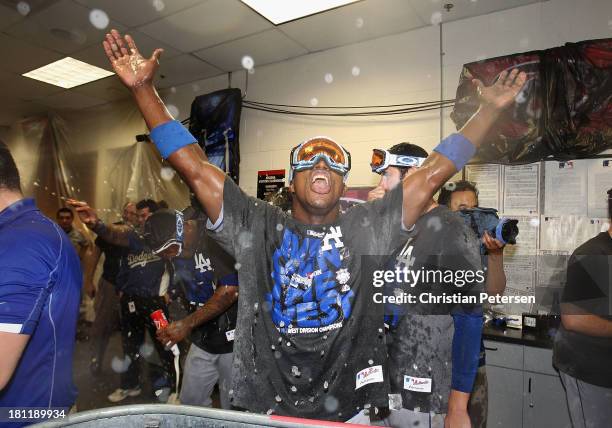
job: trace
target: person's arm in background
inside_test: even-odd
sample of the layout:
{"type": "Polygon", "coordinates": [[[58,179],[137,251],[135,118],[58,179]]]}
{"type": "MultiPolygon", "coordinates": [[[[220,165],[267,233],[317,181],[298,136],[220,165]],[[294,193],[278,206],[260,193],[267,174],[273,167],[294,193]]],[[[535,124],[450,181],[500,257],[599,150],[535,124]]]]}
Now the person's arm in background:
{"type": "Polygon", "coordinates": [[[100,249],[96,244],[91,244],[85,254],[82,264],[84,272],[84,282],[83,289],[87,295],[92,298],[94,297],[97,291],[96,286],[94,282],[94,275],[99,261],[102,253],[100,249]]]}
{"type": "Polygon", "coordinates": [[[89,206],[86,202],[72,199],[67,199],[66,203],[74,207],[82,222],[94,232],[102,239],[107,242],[118,246],[127,247],[129,246],[129,237],[133,230],[131,226],[123,224],[104,224],[98,217],[94,209],[89,206]]]}
{"type": "Polygon", "coordinates": [[[418,171],[405,177],[403,181],[403,224],[405,228],[410,228],[419,217],[437,190],[451,177],[466,164],[486,138],[489,132],[494,126],[503,110],[513,104],[516,97],[526,80],[526,74],[515,69],[510,73],[502,72],[497,82],[487,88],[478,80],[473,81],[478,87],[481,103],[478,110],[468,121],[459,132],[448,137],[440,143],[428,157],[418,171]]]}
{"type": "Polygon", "coordinates": [[[576,306],[568,303],[561,304],[562,313],[561,318],[563,326],[566,330],[591,336],[612,338],[612,320],[608,320],[597,315],[589,314],[585,313],[576,306]]]}
{"type": "Polygon", "coordinates": [[[482,311],[476,308],[472,310],[457,310],[452,313],[454,328],[452,347],[452,368],[451,391],[449,397],[447,416],[445,422],[445,426],[456,427],[470,427],[470,420],[467,410],[470,395],[472,391],[478,368],[483,321],[482,311]]]}
{"type": "Polygon", "coordinates": [[[25,334],[7,333],[9,332],[0,331],[0,347],[3,351],[2,358],[0,358],[0,391],[8,384],[17,366],[23,352],[29,340],[30,336],[25,334]]]}
{"type": "Polygon", "coordinates": [[[503,295],[506,287],[506,276],[504,271],[503,258],[504,245],[498,240],[491,237],[486,231],[483,236],[482,241],[487,250],[487,269],[486,292],[490,295],[495,295],[499,296],[503,295]]]}
{"type": "Polygon", "coordinates": [[[126,87],[130,90],[147,125],[151,132],[151,136],[161,154],[181,176],[195,194],[212,223],[216,223],[221,213],[223,201],[223,189],[226,176],[224,172],[209,162],[203,150],[196,144],[197,140],[178,122],[173,120],[153,85],[153,78],[159,65],[158,60],[163,50],[157,48],[149,59],[142,58],[133,39],[127,34],[124,39],[116,30],[112,30],[103,43],[104,50],[115,72],[126,87]]]}
{"type": "Polygon", "coordinates": [[[207,322],[216,318],[228,310],[238,299],[238,286],[234,285],[221,285],[216,288],[215,292],[207,302],[193,313],[181,320],[170,323],[168,327],[157,331],[157,339],[163,344],[169,346],[181,341],[188,337],[193,329],[207,322]]]}

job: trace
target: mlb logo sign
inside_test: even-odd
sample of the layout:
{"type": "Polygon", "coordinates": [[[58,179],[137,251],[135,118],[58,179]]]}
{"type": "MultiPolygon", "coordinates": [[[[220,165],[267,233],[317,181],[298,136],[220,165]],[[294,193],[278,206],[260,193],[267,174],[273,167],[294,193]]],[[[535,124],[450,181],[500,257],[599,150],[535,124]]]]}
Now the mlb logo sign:
{"type": "Polygon", "coordinates": [[[573,161],[568,161],[566,162],[559,162],[559,169],[572,169],[574,168],[574,164],[573,161]]]}
{"type": "Polygon", "coordinates": [[[431,393],[432,389],[432,378],[421,378],[404,375],[404,389],[415,392],[431,393]]]}
{"type": "Polygon", "coordinates": [[[356,390],[365,385],[372,383],[383,382],[383,374],[382,365],[376,365],[364,369],[357,373],[356,378],[356,390]]]}

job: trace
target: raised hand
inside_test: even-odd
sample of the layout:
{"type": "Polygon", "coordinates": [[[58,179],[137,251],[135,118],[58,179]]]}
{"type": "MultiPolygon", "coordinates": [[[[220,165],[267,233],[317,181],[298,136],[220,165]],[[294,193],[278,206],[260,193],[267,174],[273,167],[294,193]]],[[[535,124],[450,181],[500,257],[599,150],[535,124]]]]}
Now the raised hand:
{"type": "Polygon", "coordinates": [[[66,202],[75,209],[81,221],[88,226],[97,223],[98,217],[95,210],[88,205],[87,202],[75,200],[76,199],[67,199],[66,202]]]}
{"type": "Polygon", "coordinates": [[[119,77],[125,86],[131,89],[137,89],[140,87],[151,83],[159,64],[158,60],[164,49],[156,49],[153,53],[150,58],[146,59],[140,54],[134,41],[129,35],[122,37],[118,31],[113,29],[106,37],[103,43],[104,50],[115,72],[119,77]]]}
{"type": "Polygon", "coordinates": [[[478,92],[481,103],[495,108],[501,110],[512,104],[523,86],[527,78],[527,74],[515,68],[509,73],[506,71],[501,72],[498,79],[493,85],[486,87],[480,80],[476,79],[472,81],[477,87],[478,92]]]}

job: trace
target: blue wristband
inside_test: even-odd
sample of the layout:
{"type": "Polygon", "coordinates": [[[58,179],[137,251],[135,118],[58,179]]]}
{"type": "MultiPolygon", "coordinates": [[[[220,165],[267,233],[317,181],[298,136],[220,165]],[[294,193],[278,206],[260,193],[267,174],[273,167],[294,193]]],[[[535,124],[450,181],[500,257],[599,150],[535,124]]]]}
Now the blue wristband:
{"type": "Polygon", "coordinates": [[[184,126],[180,124],[180,122],[173,120],[160,125],[151,130],[151,138],[155,144],[163,158],[166,159],[173,153],[181,148],[194,143],[197,143],[197,141],[184,126]]]}
{"type": "Polygon", "coordinates": [[[467,139],[462,134],[455,133],[442,140],[433,150],[446,157],[453,162],[457,171],[460,171],[474,155],[476,151],[476,147],[467,139]]]}

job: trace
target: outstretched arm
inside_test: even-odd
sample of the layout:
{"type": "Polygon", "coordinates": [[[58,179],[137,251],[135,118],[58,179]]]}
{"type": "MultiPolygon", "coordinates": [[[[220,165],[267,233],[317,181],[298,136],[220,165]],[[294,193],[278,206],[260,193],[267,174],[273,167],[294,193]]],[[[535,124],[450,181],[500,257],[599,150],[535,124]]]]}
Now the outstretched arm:
{"type": "Polygon", "coordinates": [[[202,205],[207,215],[214,224],[218,218],[222,208],[225,173],[215,166],[209,163],[204,152],[196,143],[196,139],[174,122],[172,118],[158,94],[153,84],[153,78],[159,65],[158,61],[163,49],[156,49],[150,58],[146,59],[140,54],[134,41],[129,35],[122,37],[116,30],[112,30],[106,37],[103,43],[105,52],[114,70],[126,87],[130,90],[147,125],[152,132],[153,139],[159,147],[160,141],[156,141],[156,136],[172,143],[176,143],[178,149],[161,155],[167,155],[167,160],[179,173],[195,194],[202,205]]]}
{"type": "Polygon", "coordinates": [[[440,143],[418,171],[405,177],[403,181],[403,223],[406,228],[411,227],[419,217],[434,194],[447,180],[460,170],[486,138],[502,111],[514,102],[514,98],[519,92],[526,80],[526,74],[515,69],[510,73],[502,72],[497,82],[491,86],[486,87],[478,80],[473,81],[478,87],[481,103],[479,110],[473,115],[460,131],[458,135],[454,135],[440,143]]]}
{"type": "Polygon", "coordinates": [[[107,225],[102,222],[98,217],[94,209],[89,206],[87,202],[74,200],[68,198],[66,202],[74,208],[83,223],[97,234],[100,238],[109,243],[120,246],[127,247],[129,246],[129,235],[134,231],[129,225],[117,225],[113,224],[107,225]]]}

